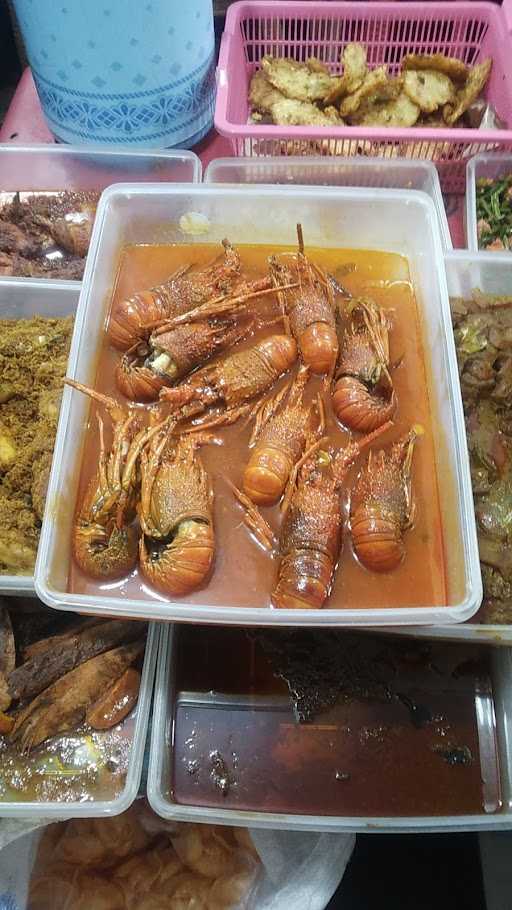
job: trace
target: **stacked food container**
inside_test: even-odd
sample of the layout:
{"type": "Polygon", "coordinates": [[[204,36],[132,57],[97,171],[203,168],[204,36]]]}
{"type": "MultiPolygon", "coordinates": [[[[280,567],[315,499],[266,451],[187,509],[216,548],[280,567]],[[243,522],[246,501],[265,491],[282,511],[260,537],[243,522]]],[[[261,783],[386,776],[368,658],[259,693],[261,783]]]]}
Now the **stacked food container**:
{"type": "MultiPolygon", "coordinates": [[[[76,314],[34,575],[1,575],[0,590],[11,597],[34,591],[75,636],[74,613],[94,622],[150,623],[140,674],[139,705],[114,729],[125,732],[129,747],[70,723],[74,765],[121,762],[124,772],[114,791],[74,786],[73,796],[32,788],[0,792],[0,815],[121,813],[134,799],[139,786],[155,675],[147,792],[153,810],[164,819],[310,831],[420,831],[506,829],[512,825],[512,614],[492,614],[488,603],[509,602],[509,442],[504,432],[474,437],[481,393],[489,407],[507,408],[510,329],[477,320],[510,307],[512,253],[481,251],[480,180],[508,177],[512,163],[502,152],[512,141],[510,129],[337,126],[326,136],[325,129],[249,122],[249,82],[264,57],[318,58],[335,68],[345,45],[365,41],[370,63],[396,66],[405,54],[445,54],[473,66],[483,55],[495,57],[487,98],[504,121],[512,108],[512,90],[499,37],[503,12],[487,4],[422,4],[240,3],[230,8],[219,62],[217,128],[232,140],[235,157],[211,162],[202,184],[200,163],[190,152],[119,154],[64,148],[0,148],[3,193],[100,192],[81,283],[9,276],[0,280],[2,315],[8,319],[76,314]],[[453,250],[439,177],[445,190],[467,193],[467,250],[453,250]],[[490,381],[470,359],[486,348],[493,332],[496,359],[486,368],[500,372],[501,398],[489,395],[490,381]],[[256,476],[280,475],[273,494],[256,490],[256,476]],[[111,509],[119,550],[105,536],[104,509],[111,509]],[[479,545],[487,544],[483,589],[479,545]]],[[[51,773],[37,765],[25,726],[26,778],[51,773]]]]}

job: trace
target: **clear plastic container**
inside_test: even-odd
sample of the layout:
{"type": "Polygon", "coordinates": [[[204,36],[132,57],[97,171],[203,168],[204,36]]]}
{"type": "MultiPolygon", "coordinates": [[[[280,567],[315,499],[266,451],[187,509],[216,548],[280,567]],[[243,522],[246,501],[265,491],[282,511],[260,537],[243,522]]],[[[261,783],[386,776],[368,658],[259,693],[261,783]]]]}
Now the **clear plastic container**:
{"type": "Polygon", "coordinates": [[[0,796],[0,817],[21,818],[46,818],[54,820],[66,818],[117,815],[127,810],[137,796],[141,780],[152,697],[158,649],[159,630],[157,624],[149,624],[138,702],[129,718],[134,718],[133,736],[129,747],[130,755],[124,787],[118,795],[112,795],[111,799],[95,799],[65,802],[61,800],[29,802],[17,801],[6,802],[0,796]]]}
{"type": "Polygon", "coordinates": [[[89,148],[47,144],[23,146],[8,144],[0,144],[0,207],[14,191],[38,192],[45,191],[102,191],[111,184],[129,181],[144,183],[151,182],[200,183],[202,178],[202,166],[200,160],[193,152],[177,150],[166,150],[150,152],[142,151],[105,150],[89,148]]]}
{"type": "MultiPolygon", "coordinates": [[[[0,310],[1,318],[18,319],[29,318],[35,314],[50,317],[65,317],[75,313],[78,303],[80,286],[78,282],[41,279],[0,278],[0,310]]],[[[0,593],[12,595],[25,595],[35,592],[34,576],[8,575],[0,575],[0,593]]]]}
{"type": "MultiPolygon", "coordinates": [[[[481,252],[455,251],[446,255],[445,260],[449,296],[469,297],[474,289],[478,289],[485,293],[512,296],[512,257],[497,256],[492,252],[481,252]]],[[[470,621],[455,625],[431,626],[427,628],[409,629],[409,634],[430,638],[464,641],[487,642],[494,645],[510,646],[512,642],[512,625],[483,624],[470,621]]],[[[402,630],[394,629],[397,633],[402,630]]]]}
{"type": "Polygon", "coordinates": [[[259,184],[286,185],[290,184],[411,189],[423,191],[431,197],[435,206],[444,247],[450,251],[453,247],[437,169],[432,163],[416,160],[390,160],[382,158],[286,157],[282,158],[224,158],[212,160],[205,171],[204,182],[208,184],[259,184]]]}
{"type": "Polygon", "coordinates": [[[460,622],[471,617],[481,602],[481,583],[464,424],[438,223],[433,203],[425,194],[414,191],[328,187],[125,186],[107,188],[100,202],[87,263],[71,349],[69,375],[86,384],[93,384],[121,248],[125,243],[179,242],[194,240],[180,232],[179,221],[184,213],[199,213],[209,231],[195,239],[216,243],[228,235],[240,243],[295,244],[295,224],[306,223],[310,246],[395,251],[407,256],[418,305],[426,359],[427,382],[433,415],[440,508],[445,540],[451,541],[445,552],[448,605],[394,608],[390,603],[379,609],[276,610],[258,607],[215,606],[208,602],[208,587],[202,603],[171,602],[162,597],[144,600],[119,595],[107,586],[91,595],[71,593],[68,582],[71,530],[90,402],[86,397],[66,387],[64,393],[36,572],[36,590],[43,601],[54,608],[165,620],[256,625],[376,625],[460,622]]]}
{"type": "MultiPolygon", "coordinates": [[[[495,180],[512,173],[512,154],[494,154],[488,153],[474,156],[468,163],[466,177],[466,196],[465,219],[466,244],[469,249],[475,252],[479,252],[476,199],[476,184],[479,179],[483,178],[495,180]]],[[[511,251],[492,251],[494,256],[506,257],[512,255],[511,251]]]]}
{"type": "MultiPolygon", "coordinates": [[[[173,669],[176,658],[173,626],[162,626],[158,665],[156,678],[148,777],[148,799],[154,811],[163,818],[175,820],[214,824],[242,825],[265,828],[331,832],[398,833],[508,829],[512,826],[512,651],[508,649],[492,649],[492,675],[502,803],[501,811],[492,814],[410,817],[399,816],[383,817],[353,817],[282,814],[268,812],[240,811],[174,803],[170,790],[172,755],[174,736],[173,724],[174,710],[173,669]]],[[[480,734],[480,747],[485,749],[486,733],[492,736],[494,721],[492,700],[480,699],[477,711],[480,734]]]]}

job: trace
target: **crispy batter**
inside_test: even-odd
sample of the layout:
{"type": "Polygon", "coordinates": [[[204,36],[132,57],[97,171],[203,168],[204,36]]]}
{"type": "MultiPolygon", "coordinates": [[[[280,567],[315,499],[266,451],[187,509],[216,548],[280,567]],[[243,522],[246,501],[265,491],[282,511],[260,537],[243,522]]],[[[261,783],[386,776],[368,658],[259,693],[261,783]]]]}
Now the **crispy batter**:
{"type": "Polygon", "coordinates": [[[345,48],[342,55],[343,71],[343,76],[332,87],[330,91],[324,100],[326,104],[332,104],[336,102],[360,88],[368,72],[367,65],[367,57],[366,50],[361,44],[353,43],[349,43],[345,48]]]}
{"type": "Polygon", "coordinates": [[[422,111],[429,114],[453,100],[455,93],[455,89],[452,81],[446,74],[433,70],[410,70],[405,73],[404,82],[404,90],[412,102],[419,106],[422,111]]]}
{"type": "Polygon", "coordinates": [[[420,108],[403,91],[396,99],[375,104],[367,110],[363,117],[357,122],[364,126],[375,127],[381,126],[402,128],[414,126],[417,121],[420,114],[420,108]]]}
{"type": "Polygon", "coordinates": [[[292,99],[285,98],[272,105],[272,115],[275,125],[292,126],[342,126],[343,122],[334,108],[330,107],[323,111],[319,110],[314,104],[292,99]]]}
{"type": "Polygon", "coordinates": [[[331,90],[333,77],[323,71],[319,72],[316,63],[311,67],[309,63],[303,64],[289,59],[266,56],[262,58],[261,65],[264,72],[271,84],[281,92],[286,98],[309,102],[323,99],[331,90]]]}
{"type": "Polygon", "coordinates": [[[403,58],[401,64],[402,70],[434,70],[438,72],[443,73],[456,82],[465,82],[469,74],[469,69],[466,64],[456,58],[450,57],[440,53],[430,55],[424,54],[409,54],[403,58]]]}
{"type": "Polygon", "coordinates": [[[280,100],[284,97],[281,92],[270,83],[262,70],[258,70],[253,75],[251,79],[249,94],[249,101],[252,107],[261,113],[270,113],[272,104],[280,100]]]}
{"type": "Polygon", "coordinates": [[[340,107],[340,113],[342,117],[350,116],[356,112],[364,100],[375,93],[386,83],[388,78],[387,71],[385,66],[381,66],[368,73],[363,82],[360,88],[343,100],[340,107]]]}
{"type": "Polygon", "coordinates": [[[402,94],[403,88],[403,76],[388,77],[387,81],[378,88],[376,92],[370,95],[362,101],[358,109],[350,118],[350,124],[359,125],[364,119],[376,106],[379,107],[384,103],[396,100],[402,94]]]}
{"type": "Polygon", "coordinates": [[[25,574],[33,568],[40,533],[40,518],[44,504],[45,489],[55,436],[59,410],[62,379],[65,374],[72,330],[72,318],[50,319],[36,316],[30,319],[0,320],[0,395],[2,415],[0,429],[0,437],[15,447],[16,457],[0,469],[0,574],[25,574]]]}
{"type": "Polygon", "coordinates": [[[492,58],[487,59],[471,68],[466,84],[457,94],[454,104],[446,104],[443,111],[446,122],[452,126],[479,96],[489,77],[492,67],[492,58]]]}

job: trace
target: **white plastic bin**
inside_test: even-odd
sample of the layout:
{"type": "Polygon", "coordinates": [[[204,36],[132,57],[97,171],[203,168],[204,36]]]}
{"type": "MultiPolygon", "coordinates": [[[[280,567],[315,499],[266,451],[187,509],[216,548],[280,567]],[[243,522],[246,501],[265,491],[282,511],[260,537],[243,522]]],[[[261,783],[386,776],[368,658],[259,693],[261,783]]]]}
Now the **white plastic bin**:
{"type": "Polygon", "coordinates": [[[2,801],[0,796],[0,817],[21,818],[39,818],[56,820],[66,818],[117,815],[127,810],[136,798],[140,785],[151,705],[158,648],[159,629],[155,623],[149,625],[138,701],[130,717],[135,717],[135,722],[125,783],[120,793],[110,799],[96,799],[64,802],[60,800],[31,802],[22,800],[22,794],[19,801],[14,802],[2,801]]]}
{"type": "Polygon", "coordinates": [[[425,192],[432,198],[436,209],[442,240],[446,250],[451,250],[453,246],[438,174],[436,167],[429,162],[416,160],[393,160],[376,158],[308,157],[285,157],[281,158],[224,158],[212,160],[205,171],[204,182],[208,184],[282,184],[387,188],[398,189],[413,189],[425,192]]]}
{"type": "MultiPolygon", "coordinates": [[[[37,315],[49,317],[65,317],[75,313],[78,303],[80,284],[73,281],[59,281],[43,279],[0,278],[0,314],[2,319],[25,319],[37,315]]],[[[24,576],[20,575],[0,575],[0,593],[13,595],[20,594],[29,594],[35,591],[33,574],[24,576]]]]}
{"type": "MultiPolygon", "coordinates": [[[[479,247],[477,225],[476,191],[476,182],[483,177],[494,180],[512,173],[512,154],[502,154],[484,153],[474,157],[468,162],[466,174],[466,197],[465,220],[466,244],[470,251],[479,252],[479,247]]],[[[512,256],[512,252],[502,251],[492,251],[492,255],[502,257],[512,256]]]]}
{"type": "Polygon", "coordinates": [[[110,150],[47,144],[22,146],[9,143],[0,145],[0,209],[15,191],[37,192],[46,191],[89,191],[100,192],[113,183],[130,181],[145,182],[187,182],[200,183],[202,178],[202,166],[200,160],[193,152],[177,150],[146,151],[110,150]]]}
{"type": "Polygon", "coordinates": [[[121,248],[128,243],[180,243],[191,240],[180,232],[179,222],[182,215],[195,211],[207,219],[209,230],[198,239],[217,243],[227,235],[240,243],[295,244],[296,222],[307,224],[309,245],[321,247],[375,249],[401,253],[408,258],[418,306],[426,358],[427,383],[433,415],[440,508],[445,540],[451,541],[445,555],[450,602],[445,607],[395,608],[390,603],[379,609],[278,610],[256,607],[214,606],[208,602],[208,587],[202,603],[172,602],[162,597],[144,600],[117,594],[115,587],[106,585],[92,595],[70,593],[68,581],[71,532],[90,402],[83,394],[65,388],[36,572],[36,590],[43,601],[54,608],[164,620],[265,625],[380,625],[463,621],[473,615],[481,602],[481,583],[465,433],[440,236],[434,205],[424,192],[330,187],[206,186],[125,186],[107,188],[100,201],[84,278],[70,356],[69,375],[85,384],[93,384],[121,248]]]}
{"type": "MultiPolygon", "coordinates": [[[[481,252],[455,251],[446,255],[445,262],[449,296],[470,297],[473,290],[478,289],[484,293],[500,295],[512,295],[512,256],[498,256],[492,252],[481,252]]],[[[470,621],[455,625],[430,626],[426,628],[409,629],[408,633],[417,636],[450,640],[486,642],[496,645],[510,646],[512,642],[512,625],[482,624],[470,621]]],[[[401,632],[400,628],[392,631],[401,632]]]]}
{"type": "Polygon", "coordinates": [[[148,779],[148,799],[154,811],[165,819],[214,824],[247,825],[254,828],[261,827],[330,832],[395,833],[431,832],[508,829],[512,826],[512,651],[508,649],[492,649],[492,671],[502,798],[502,809],[496,813],[460,816],[388,817],[353,817],[282,814],[267,812],[244,811],[179,804],[173,801],[170,790],[173,742],[174,693],[173,688],[173,668],[177,652],[173,644],[173,626],[162,626],[158,665],[156,678],[148,779]]]}

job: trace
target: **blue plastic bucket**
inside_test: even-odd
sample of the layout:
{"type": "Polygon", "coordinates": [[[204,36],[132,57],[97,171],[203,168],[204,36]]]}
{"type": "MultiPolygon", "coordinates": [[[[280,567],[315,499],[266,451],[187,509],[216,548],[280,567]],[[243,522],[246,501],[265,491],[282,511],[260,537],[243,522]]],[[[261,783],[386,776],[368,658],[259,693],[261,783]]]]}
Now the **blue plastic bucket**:
{"type": "Polygon", "coordinates": [[[212,0],[93,0],[15,0],[15,9],[45,117],[56,138],[63,142],[144,148],[191,147],[212,127],[215,87],[215,53],[212,0]]]}

